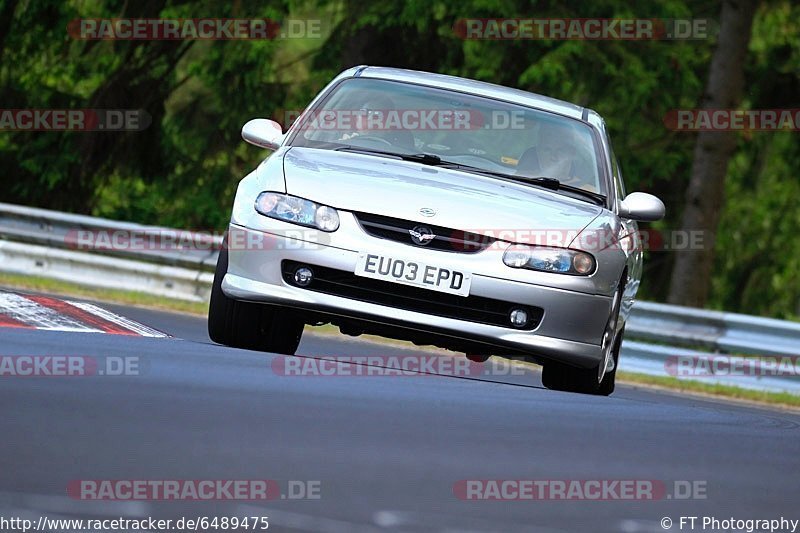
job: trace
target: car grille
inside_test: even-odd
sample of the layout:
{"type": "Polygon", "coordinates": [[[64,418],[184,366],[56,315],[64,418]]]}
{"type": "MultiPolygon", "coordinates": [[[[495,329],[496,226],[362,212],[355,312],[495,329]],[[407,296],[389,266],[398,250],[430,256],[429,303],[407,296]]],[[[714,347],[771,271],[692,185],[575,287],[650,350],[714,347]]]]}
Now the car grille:
{"type": "Polygon", "coordinates": [[[493,244],[496,239],[475,233],[383,216],[360,212],[356,212],[354,215],[363,229],[372,236],[423,248],[460,253],[475,253],[485,249],[493,244]],[[421,244],[413,239],[411,231],[415,231],[425,234],[435,234],[434,238],[428,242],[421,244]]]}
{"type": "Polygon", "coordinates": [[[521,330],[532,330],[538,326],[543,316],[543,308],[472,295],[464,297],[358,276],[350,272],[285,260],[281,263],[283,279],[289,284],[297,287],[293,276],[298,267],[305,266],[311,269],[314,274],[313,281],[308,285],[300,288],[345,298],[443,317],[521,330]],[[509,323],[509,314],[512,308],[522,308],[528,312],[529,322],[521,328],[512,328],[509,323]]]}

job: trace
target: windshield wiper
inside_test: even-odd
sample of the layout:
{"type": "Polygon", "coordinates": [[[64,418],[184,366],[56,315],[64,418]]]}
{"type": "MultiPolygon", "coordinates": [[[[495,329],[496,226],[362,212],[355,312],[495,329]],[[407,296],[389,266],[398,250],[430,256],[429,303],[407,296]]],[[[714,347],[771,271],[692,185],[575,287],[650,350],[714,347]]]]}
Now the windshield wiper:
{"type": "Polygon", "coordinates": [[[599,205],[605,205],[606,196],[580,188],[564,184],[555,178],[542,176],[538,177],[530,177],[508,174],[503,172],[490,170],[445,160],[435,154],[421,153],[406,154],[347,145],[336,148],[337,151],[344,151],[357,152],[395,157],[407,161],[411,161],[433,166],[438,166],[482,174],[539,186],[556,191],[561,190],[584,196],[599,205]]]}
{"type": "Polygon", "coordinates": [[[529,177],[518,175],[514,175],[501,172],[484,169],[477,167],[441,160],[438,166],[443,166],[448,168],[452,168],[490,175],[523,183],[536,185],[545,188],[556,191],[561,190],[580,195],[590,199],[594,203],[605,206],[606,196],[580,188],[564,184],[555,178],[542,176],[538,177],[529,177]]]}
{"type": "Polygon", "coordinates": [[[506,178],[513,179],[516,177],[500,172],[494,171],[450,161],[444,160],[439,156],[435,154],[423,153],[414,153],[408,154],[360,147],[349,145],[345,145],[334,149],[337,151],[342,151],[381,155],[399,158],[403,160],[417,162],[433,166],[441,166],[447,168],[470,171],[506,178]]]}
{"type": "Polygon", "coordinates": [[[604,205],[606,200],[606,196],[601,194],[597,193],[581,188],[561,183],[558,179],[550,177],[536,177],[512,176],[509,178],[526,183],[532,183],[556,190],[562,190],[582,195],[591,199],[596,203],[600,205],[604,205]]]}
{"type": "Polygon", "coordinates": [[[434,154],[422,153],[415,153],[409,154],[365,148],[347,145],[334,149],[337,151],[360,152],[364,153],[396,157],[406,161],[411,161],[429,165],[438,165],[442,163],[442,161],[440,157],[434,154]]]}
{"type": "Polygon", "coordinates": [[[530,177],[515,175],[511,177],[517,181],[519,181],[540,185],[544,187],[556,190],[560,189],[562,185],[559,179],[548,177],[530,177]]]}

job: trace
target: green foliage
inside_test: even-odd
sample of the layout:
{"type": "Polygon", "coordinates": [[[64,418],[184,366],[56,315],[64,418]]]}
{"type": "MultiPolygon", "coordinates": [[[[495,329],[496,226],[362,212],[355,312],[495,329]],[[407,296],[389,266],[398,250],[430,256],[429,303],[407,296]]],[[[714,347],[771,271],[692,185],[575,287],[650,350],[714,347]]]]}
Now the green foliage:
{"type": "MultiPolygon", "coordinates": [[[[800,318],[800,210],[797,206],[800,196],[800,132],[761,132],[741,136],[738,150],[730,165],[726,185],[726,205],[718,231],[711,305],[718,308],[785,318],[800,318]]],[[[762,6],[755,20],[748,64],[749,85],[744,107],[752,109],[798,109],[800,102],[800,5],[783,2],[762,6]]]]}
{"type": "MultiPolygon", "coordinates": [[[[453,28],[459,19],[490,17],[638,17],[719,19],[719,3],[708,0],[562,2],[554,0],[414,0],[370,3],[353,0],[276,1],[263,6],[243,2],[160,0],[129,2],[122,0],[0,0],[0,13],[10,13],[8,28],[0,21],[0,87],[4,108],[144,108],[154,119],[149,129],[136,133],[1,133],[2,200],[143,222],[193,228],[224,228],[237,181],[254,167],[266,153],[241,142],[238,132],[245,121],[256,116],[277,117],[282,110],[300,110],[337,72],[357,64],[391,65],[475,78],[553,96],[593,108],[605,117],[630,190],[651,191],[666,200],[668,218],[655,226],[661,230],[678,227],[696,136],[668,130],[663,121],[668,110],[699,107],[715,40],[679,41],[607,41],[463,40],[453,28]],[[208,17],[317,18],[323,20],[323,38],[252,41],[78,41],[66,35],[67,22],[80,17],[208,17]]],[[[781,316],[797,316],[800,299],[800,248],[798,211],[792,203],[800,195],[798,134],[766,132],[743,136],[729,170],[726,205],[719,230],[712,305],[720,308],[781,316]]],[[[756,18],[746,68],[746,108],[800,108],[800,7],[789,0],[775,0],[761,5],[756,18]]],[[[655,252],[647,259],[642,297],[663,298],[672,262],[669,253],[655,252]]]]}

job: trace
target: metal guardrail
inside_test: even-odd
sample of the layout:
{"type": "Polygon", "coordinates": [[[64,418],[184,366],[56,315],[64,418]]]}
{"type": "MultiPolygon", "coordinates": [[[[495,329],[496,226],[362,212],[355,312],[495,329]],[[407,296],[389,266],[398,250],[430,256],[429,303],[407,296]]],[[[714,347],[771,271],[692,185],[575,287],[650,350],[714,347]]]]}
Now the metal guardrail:
{"type": "Polygon", "coordinates": [[[98,288],[127,290],[147,293],[172,298],[193,301],[204,301],[208,298],[213,278],[213,273],[179,267],[87,253],[71,251],[32,244],[0,240],[0,271],[10,273],[26,275],[36,275],[98,288]]]}
{"type": "Polygon", "coordinates": [[[772,356],[783,355],[800,356],[800,323],[733,313],[714,311],[648,302],[637,302],[631,317],[626,326],[626,333],[633,338],[666,343],[673,345],[703,348],[714,352],[772,356]]]}
{"type": "MultiPolygon", "coordinates": [[[[743,370],[719,374],[703,373],[710,367],[703,364],[720,358],[722,368],[744,369],[763,368],[752,357],[726,356],[682,349],[670,346],[648,344],[626,339],[623,343],[620,358],[620,371],[664,377],[668,376],[713,385],[723,385],[764,392],[786,392],[800,396],[800,375],[771,375],[772,371],[764,369],[762,375],[736,375],[743,370]],[[682,361],[689,363],[691,375],[682,374],[680,367],[682,361]]],[[[796,360],[793,368],[798,369],[796,360]]]]}
{"type": "Polygon", "coordinates": [[[51,248],[81,251],[131,259],[152,263],[170,265],[202,270],[213,271],[222,239],[209,233],[202,233],[155,226],[151,226],[10,204],[0,203],[0,238],[11,241],[42,245],[51,248]],[[147,245],[137,244],[136,240],[146,241],[147,245]]]}
{"type": "MultiPolygon", "coordinates": [[[[207,234],[164,228],[0,203],[0,271],[28,275],[38,275],[97,287],[139,291],[185,300],[202,301],[208,299],[221,238],[207,234]],[[147,246],[134,246],[136,238],[147,239],[147,246]]],[[[623,343],[620,370],[663,376],[671,375],[667,368],[670,357],[707,358],[713,354],[800,356],[800,323],[729,313],[648,302],[636,302],[626,327],[627,340],[623,343]]],[[[783,375],[778,377],[746,377],[720,376],[695,378],[706,383],[717,383],[767,391],[785,391],[800,395],[800,377],[783,375]]],[[[731,365],[742,361],[734,357],[730,359],[731,365]]]]}
{"type": "Polygon", "coordinates": [[[222,241],[221,237],[208,234],[111,220],[4,203],[0,203],[0,271],[26,275],[36,275],[98,287],[145,292],[166,297],[194,301],[205,301],[209,295],[218,253],[222,241]]]}

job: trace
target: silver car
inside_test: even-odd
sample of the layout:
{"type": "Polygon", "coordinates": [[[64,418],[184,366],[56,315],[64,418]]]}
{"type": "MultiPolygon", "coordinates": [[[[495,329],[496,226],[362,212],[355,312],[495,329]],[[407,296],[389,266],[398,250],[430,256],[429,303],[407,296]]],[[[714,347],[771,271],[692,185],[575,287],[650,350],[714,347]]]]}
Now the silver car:
{"type": "Polygon", "coordinates": [[[430,344],[465,353],[473,361],[484,361],[491,355],[526,359],[543,365],[543,384],[552,389],[607,395],[613,391],[620,344],[642,272],[642,246],[636,221],[654,221],[664,216],[664,203],[647,193],[624,193],[623,179],[602,118],[590,109],[523,91],[455,77],[399,69],[361,66],[344,71],[322,90],[285,133],[275,120],[252,119],[241,130],[244,140],[273,152],[239,183],[226,240],[217,265],[208,318],[210,339],[226,345],[294,355],[305,325],[336,324],[346,335],[372,334],[430,344]]]}

